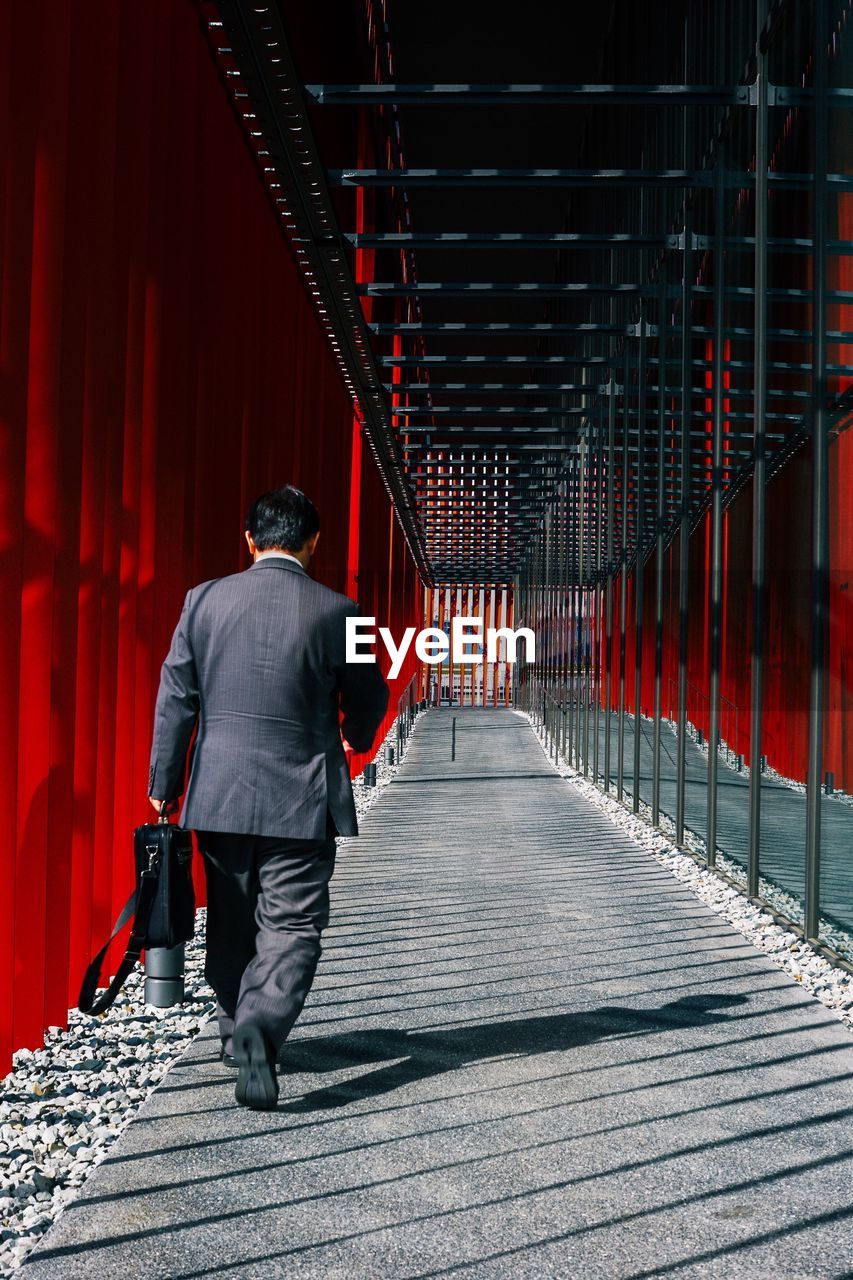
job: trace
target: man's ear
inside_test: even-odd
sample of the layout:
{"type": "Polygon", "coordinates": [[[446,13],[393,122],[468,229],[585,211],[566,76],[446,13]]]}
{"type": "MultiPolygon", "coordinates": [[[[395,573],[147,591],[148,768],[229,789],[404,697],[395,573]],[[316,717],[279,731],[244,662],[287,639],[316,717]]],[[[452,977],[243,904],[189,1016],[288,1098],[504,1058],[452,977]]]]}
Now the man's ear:
{"type": "Polygon", "coordinates": [[[308,547],[309,545],[309,554],[314,555],[320,535],[319,529],[309,540],[308,547]]]}
{"type": "Polygon", "coordinates": [[[247,529],[244,534],[250,554],[254,557],[257,548],[249,531],[247,529]]]}

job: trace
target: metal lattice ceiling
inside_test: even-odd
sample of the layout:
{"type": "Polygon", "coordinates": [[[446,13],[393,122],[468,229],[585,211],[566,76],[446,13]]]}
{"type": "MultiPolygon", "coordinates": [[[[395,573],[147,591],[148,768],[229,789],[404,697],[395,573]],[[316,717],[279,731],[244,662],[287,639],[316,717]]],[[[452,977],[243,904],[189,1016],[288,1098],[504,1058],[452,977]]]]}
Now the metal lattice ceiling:
{"type": "MultiPolygon", "coordinates": [[[[775,85],[756,73],[754,7],[721,4],[628,6],[615,0],[579,16],[578,6],[547,3],[523,14],[509,4],[397,6],[387,23],[377,20],[379,0],[319,3],[300,13],[299,48],[280,5],[224,0],[204,8],[212,34],[273,197],[294,243],[412,550],[426,580],[507,582],[521,569],[544,518],[560,520],[588,566],[647,551],[659,531],[694,523],[706,508],[716,472],[728,497],[752,474],[757,421],[769,472],[804,439],[810,393],[801,386],[811,355],[809,241],[787,233],[814,182],[797,140],[797,120],[811,99],[808,82],[775,85]],[[776,133],[789,139],[755,179],[755,130],[772,117],[776,133]],[[782,269],[755,279],[756,235],[782,269]],[[725,433],[716,463],[711,444],[715,386],[725,433]],[[344,13],[362,39],[322,40],[344,13]],[[755,401],[756,354],[761,347],[767,396],[755,401]],[[349,78],[319,83],[313,76],[352,65],[349,78]],[[755,211],[773,201],[771,225],[756,225],[755,211]],[[371,64],[374,84],[356,79],[371,64]]],[[[829,185],[849,189],[853,179],[830,172],[829,185]]],[[[840,345],[836,369],[848,367],[852,348],[840,345]]],[[[767,22],[785,20],[786,4],[775,3],[767,22]]],[[[853,343],[853,334],[833,331],[830,342],[853,343]]]]}

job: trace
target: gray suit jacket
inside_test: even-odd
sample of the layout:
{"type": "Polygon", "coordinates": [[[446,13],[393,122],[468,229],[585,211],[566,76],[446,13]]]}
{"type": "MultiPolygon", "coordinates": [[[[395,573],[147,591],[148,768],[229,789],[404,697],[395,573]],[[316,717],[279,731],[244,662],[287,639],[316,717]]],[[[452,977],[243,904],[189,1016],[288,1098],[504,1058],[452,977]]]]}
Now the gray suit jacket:
{"type": "Polygon", "coordinates": [[[325,838],[327,807],[341,835],[357,835],[358,829],[351,785],[340,734],[358,751],[368,751],[388,705],[388,689],[376,664],[345,664],[345,618],[360,613],[356,603],[314,581],[297,562],[274,556],[257,561],[246,571],[190,589],[163,668],[156,705],[148,794],[172,801],[181,793],[188,749],[196,723],[198,728],[180,823],[196,829],[292,838],[325,838]]]}

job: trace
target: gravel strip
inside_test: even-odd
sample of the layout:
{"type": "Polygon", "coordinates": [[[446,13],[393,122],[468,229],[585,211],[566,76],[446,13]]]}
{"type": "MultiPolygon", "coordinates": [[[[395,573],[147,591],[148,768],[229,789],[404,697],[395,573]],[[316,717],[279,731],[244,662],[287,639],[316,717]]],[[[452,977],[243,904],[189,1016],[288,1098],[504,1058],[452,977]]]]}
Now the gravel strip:
{"type": "Polygon", "coordinates": [[[515,713],[529,722],[553,768],[581,794],[604,813],[625,833],[742,935],[817,999],[852,1031],[853,1027],[853,974],[833,964],[800,937],[776,922],[772,915],[711,871],[704,869],[668,839],[666,835],[629,811],[612,796],[607,796],[592,782],[563,761],[555,763],[550,754],[544,733],[539,731],[529,714],[518,709],[515,713]]]}
{"type": "MultiPolygon", "coordinates": [[[[214,999],[204,979],[204,909],[198,910],[196,936],[186,947],[185,998],[183,1005],[161,1011],[143,1003],[144,974],[137,968],[109,1012],[94,1018],[71,1009],[68,1028],[49,1027],[42,1050],[19,1050],[13,1057],[13,1069],[0,1084],[0,1276],[10,1276],[99,1164],[146,1098],[159,1085],[214,1011],[214,999]]],[[[388,745],[396,747],[396,728],[394,724],[376,754],[377,786],[365,788],[361,774],[352,785],[359,818],[371,808],[399,768],[386,763],[388,745]]]]}

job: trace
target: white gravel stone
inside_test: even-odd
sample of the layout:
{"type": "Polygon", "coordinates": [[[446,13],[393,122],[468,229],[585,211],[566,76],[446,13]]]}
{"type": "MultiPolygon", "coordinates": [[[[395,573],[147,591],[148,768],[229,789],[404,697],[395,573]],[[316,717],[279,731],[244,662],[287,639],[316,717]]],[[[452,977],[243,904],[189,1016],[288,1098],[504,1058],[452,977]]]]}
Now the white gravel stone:
{"type": "MultiPolygon", "coordinates": [[[[515,713],[529,722],[551,766],[582,795],[604,813],[626,834],[779,967],[785,970],[852,1031],[853,1027],[853,974],[837,966],[773,917],[763,906],[750,902],[746,895],[678,849],[663,830],[655,829],[611,796],[607,796],[591,781],[561,759],[554,763],[544,732],[539,731],[532,717],[518,709],[515,713]]],[[[760,892],[772,909],[795,920],[802,915],[802,907],[796,899],[761,879],[760,892]]],[[[822,925],[821,933],[837,951],[844,953],[851,947],[851,938],[840,931],[831,932],[822,925]]],[[[734,878],[742,878],[743,873],[736,863],[718,854],[717,862],[721,869],[734,878]]]]}
{"type": "MultiPolygon", "coordinates": [[[[144,977],[139,969],[131,976],[109,1012],[94,1018],[71,1009],[68,1028],[49,1027],[42,1050],[21,1049],[14,1055],[12,1071],[0,1083],[0,1277],[12,1275],[63,1209],[75,1198],[86,1179],[130,1121],[145,1098],[157,1087],[211,1015],[215,1002],[204,980],[204,909],[197,913],[195,939],[186,946],[185,1003],[163,1011],[144,1004],[144,977]]],[[[356,812],[362,818],[396,774],[400,761],[391,766],[386,763],[388,745],[396,747],[396,724],[392,726],[374,758],[377,765],[377,786],[365,788],[362,774],[353,781],[356,812]]],[[[337,837],[337,845],[346,844],[348,837],[337,837]]]]}

